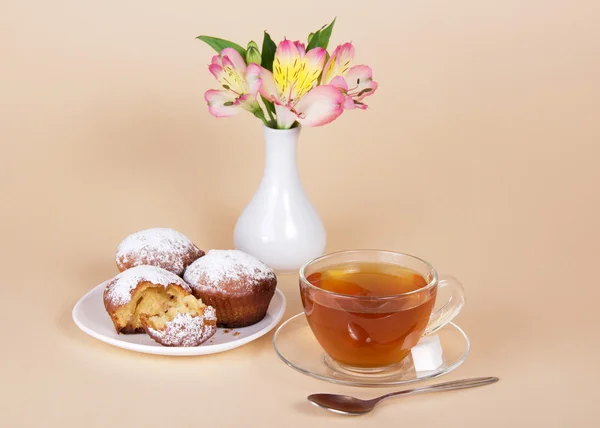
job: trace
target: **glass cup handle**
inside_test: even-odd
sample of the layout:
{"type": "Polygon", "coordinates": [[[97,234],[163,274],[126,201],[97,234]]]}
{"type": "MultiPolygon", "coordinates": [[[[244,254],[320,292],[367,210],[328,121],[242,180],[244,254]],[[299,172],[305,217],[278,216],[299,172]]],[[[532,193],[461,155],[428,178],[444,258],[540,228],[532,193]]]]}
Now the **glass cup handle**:
{"type": "Polygon", "coordinates": [[[462,284],[456,279],[452,277],[446,276],[439,280],[437,294],[437,299],[440,299],[441,295],[446,295],[450,293],[448,300],[440,308],[433,312],[423,335],[428,335],[433,333],[443,327],[458,315],[464,305],[465,300],[464,295],[464,290],[462,284]]]}

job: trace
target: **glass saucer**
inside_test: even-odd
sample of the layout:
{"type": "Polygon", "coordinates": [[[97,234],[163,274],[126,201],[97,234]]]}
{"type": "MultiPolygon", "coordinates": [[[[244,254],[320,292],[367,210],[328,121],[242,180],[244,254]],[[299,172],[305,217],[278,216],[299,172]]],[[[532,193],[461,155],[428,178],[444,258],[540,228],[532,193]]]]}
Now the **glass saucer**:
{"type": "Polygon", "coordinates": [[[425,337],[411,350],[411,354],[400,363],[389,369],[368,374],[358,373],[345,369],[336,363],[327,356],[315,338],[308,324],[303,312],[287,320],[277,330],[273,338],[273,346],[278,356],[290,367],[306,375],[334,383],[355,386],[379,387],[406,384],[434,378],[446,374],[458,367],[465,361],[470,349],[470,342],[463,330],[453,323],[449,323],[435,333],[425,337]]]}

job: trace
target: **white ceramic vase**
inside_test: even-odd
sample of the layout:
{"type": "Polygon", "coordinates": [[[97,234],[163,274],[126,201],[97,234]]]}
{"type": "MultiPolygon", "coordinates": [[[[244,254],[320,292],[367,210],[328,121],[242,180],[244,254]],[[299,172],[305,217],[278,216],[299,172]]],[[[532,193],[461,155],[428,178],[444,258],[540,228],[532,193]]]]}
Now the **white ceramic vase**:
{"type": "Polygon", "coordinates": [[[252,255],[262,261],[278,273],[288,273],[297,272],[302,265],[323,253],[326,242],[326,233],[321,219],[305,193],[300,180],[297,168],[297,144],[301,128],[280,130],[263,127],[266,147],[264,173],[258,189],[250,202],[243,211],[236,224],[234,232],[234,243],[236,248],[252,255]]]}

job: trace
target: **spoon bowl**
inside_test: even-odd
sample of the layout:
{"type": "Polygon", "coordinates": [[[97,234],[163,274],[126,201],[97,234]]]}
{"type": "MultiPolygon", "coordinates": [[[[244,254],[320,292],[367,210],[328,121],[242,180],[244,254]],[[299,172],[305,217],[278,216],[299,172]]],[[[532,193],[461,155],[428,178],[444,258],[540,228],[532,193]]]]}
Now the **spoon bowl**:
{"type": "Polygon", "coordinates": [[[346,395],[328,394],[323,393],[321,394],[313,394],[308,397],[309,402],[317,406],[336,413],[350,415],[359,415],[367,413],[373,410],[374,406],[364,405],[373,400],[364,400],[354,397],[346,395]]]}
{"type": "Polygon", "coordinates": [[[426,392],[444,391],[469,388],[491,384],[496,382],[500,379],[496,377],[478,377],[436,384],[428,386],[404,390],[388,394],[369,400],[364,400],[354,397],[346,395],[321,393],[317,394],[313,394],[307,397],[308,401],[317,406],[335,413],[357,416],[371,412],[377,404],[385,399],[397,396],[426,392]]]}

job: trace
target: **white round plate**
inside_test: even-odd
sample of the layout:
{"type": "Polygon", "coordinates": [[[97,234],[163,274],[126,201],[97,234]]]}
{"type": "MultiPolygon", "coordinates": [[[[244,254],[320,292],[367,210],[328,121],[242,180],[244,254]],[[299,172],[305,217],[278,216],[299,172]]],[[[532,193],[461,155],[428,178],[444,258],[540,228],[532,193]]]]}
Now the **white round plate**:
{"type": "Polygon", "coordinates": [[[282,292],[277,289],[271,301],[265,318],[256,324],[247,327],[231,329],[218,328],[214,336],[200,346],[194,347],[168,347],[160,345],[145,334],[118,334],[109,316],[105,310],[103,302],[103,294],[105,287],[104,282],[93,289],[81,298],[73,308],[72,315],[75,324],[84,332],[97,339],[114,346],[138,352],[153,354],[176,356],[191,356],[218,353],[239,347],[259,338],[267,333],[277,325],[285,312],[286,300],[282,292]]]}

